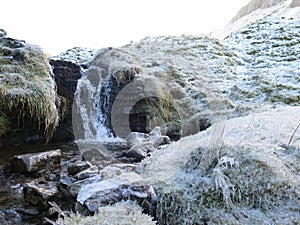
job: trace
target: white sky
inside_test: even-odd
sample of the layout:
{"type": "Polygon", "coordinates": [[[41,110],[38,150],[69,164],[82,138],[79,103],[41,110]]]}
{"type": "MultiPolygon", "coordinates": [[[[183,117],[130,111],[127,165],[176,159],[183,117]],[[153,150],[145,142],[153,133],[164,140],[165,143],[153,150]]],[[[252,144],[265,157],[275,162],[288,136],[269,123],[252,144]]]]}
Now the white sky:
{"type": "Polygon", "coordinates": [[[70,0],[0,0],[1,13],[0,14],[0,28],[5,29],[10,37],[27,40],[27,42],[40,45],[45,51],[51,54],[57,54],[75,46],[97,48],[122,46],[132,41],[137,41],[147,36],[192,34],[199,34],[208,33],[217,29],[223,28],[242,6],[246,5],[251,0],[97,0],[83,0],[85,1],[70,0]]]}

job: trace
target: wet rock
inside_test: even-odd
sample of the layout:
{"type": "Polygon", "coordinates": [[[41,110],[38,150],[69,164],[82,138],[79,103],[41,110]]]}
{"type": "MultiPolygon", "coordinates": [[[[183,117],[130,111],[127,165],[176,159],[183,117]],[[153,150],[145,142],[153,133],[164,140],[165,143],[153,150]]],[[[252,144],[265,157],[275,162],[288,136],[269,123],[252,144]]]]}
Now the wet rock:
{"type": "Polygon", "coordinates": [[[23,190],[24,194],[24,198],[26,202],[38,207],[39,211],[43,211],[50,207],[49,206],[48,202],[56,199],[59,191],[57,187],[55,182],[49,182],[36,180],[26,184],[23,190]]]}
{"type": "Polygon", "coordinates": [[[132,162],[139,162],[143,160],[148,154],[148,151],[144,146],[140,145],[134,145],[130,150],[121,152],[119,155],[119,157],[123,157],[130,158],[132,162]]]}
{"type": "Polygon", "coordinates": [[[78,80],[82,77],[83,72],[83,68],[87,65],[89,60],[95,55],[98,50],[87,49],[83,48],[74,48],[68,50],[60,55],[50,58],[50,65],[52,66],[55,79],[57,86],[57,91],[60,96],[63,96],[65,109],[64,115],[61,120],[51,141],[69,141],[74,140],[74,136],[72,122],[72,108],[74,96],[76,89],[78,80]]]}
{"type": "Polygon", "coordinates": [[[121,173],[126,172],[134,172],[136,165],[132,164],[120,163],[115,163],[117,164],[112,164],[105,167],[101,170],[100,169],[99,173],[103,178],[103,180],[112,178],[121,175],[121,173]]]}
{"type": "Polygon", "coordinates": [[[150,138],[148,134],[137,132],[133,132],[129,134],[126,139],[127,143],[127,146],[130,148],[134,146],[135,145],[140,145],[146,142],[149,142],[150,140],[150,138]]]}
{"type": "Polygon", "coordinates": [[[122,200],[129,200],[127,199],[135,200],[141,204],[144,202],[148,202],[148,204],[143,204],[142,206],[147,206],[144,210],[148,212],[153,212],[156,205],[156,195],[152,186],[148,184],[144,181],[142,177],[135,173],[123,173],[119,176],[99,182],[87,185],[83,187],[79,192],[77,197],[77,201],[88,208],[90,212],[95,212],[99,207],[111,204],[113,204],[122,200]]]}
{"type": "Polygon", "coordinates": [[[149,133],[150,141],[152,141],[155,145],[157,148],[159,145],[168,144],[170,143],[170,138],[167,136],[162,135],[161,133],[161,129],[160,127],[156,127],[149,133]]]}
{"type": "Polygon", "coordinates": [[[83,186],[94,183],[99,182],[103,180],[102,176],[98,175],[99,176],[94,176],[83,180],[77,181],[73,183],[69,186],[68,185],[68,189],[72,196],[77,196],[78,193],[83,186]]]}
{"type": "Polygon", "coordinates": [[[90,177],[98,175],[98,167],[94,165],[95,166],[92,166],[76,174],[75,176],[78,180],[82,180],[90,177]]]}
{"type": "Polygon", "coordinates": [[[54,150],[45,152],[37,153],[32,153],[14,156],[12,160],[10,162],[12,169],[16,172],[21,172],[19,173],[26,172],[35,172],[41,170],[49,169],[53,169],[55,166],[60,165],[61,152],[58,148],[58,150],[54,150]]]}
{"type": "Polygon", "coordinates": [[[64,187],[70,186],[70,185],[76,181],[76,179],[72,177],[65,177],[60,179],[60,184],[64,187]]]}
{"type": "Polygon", "coordinates": [[[76,161],[78,162],[71,163],[68,165],[67,170],[69,174],[69,175],[73,176],[82,171],[91,167],[90,163],[86,161],[76,161]]]}
{"type": "Polygon", "coordinates": [[[1,211],[0,213],[0,224],[5,225],[7,225],[8,224],[5,218],[5,216],[1,211]]]}
{"type": "Polygon", "coordinates": [[[87,149],[89,150],[84,151],[82,155],[84,159],[91,163],[91,164],[96,165],[103,168],[108,165],[113,163],[117,163],[120,162],[119,160],[115,158],[115,153],[107,150],[108,149],[101,149],[98,147],[94,147],[96,148],[87,149]]]}
{"type": "Polygon", "coordinates": [[[13,209],[9,210],[4,210],[0,211],[0,224],[3,225],[18,224],[22,222],[21,216],[13,209]]]}

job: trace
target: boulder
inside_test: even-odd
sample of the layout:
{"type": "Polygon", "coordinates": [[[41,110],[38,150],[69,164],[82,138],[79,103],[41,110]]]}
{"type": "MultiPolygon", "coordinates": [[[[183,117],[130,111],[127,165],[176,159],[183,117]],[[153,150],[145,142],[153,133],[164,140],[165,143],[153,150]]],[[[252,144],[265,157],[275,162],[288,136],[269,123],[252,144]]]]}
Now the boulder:
{"type": "Polygon", "coordinates": [[[55,182],[51,182],[39,180],[36,180],[29,183],[26,183],[23,190],[25,202],[26,202],[38,207],[39,211],[43,211],[49,208],[49,206],[48,202],[56,200],[59,192],[55,182]]]}
{"type": "Polygon", "coordinates": [[[135,173],[131,172],[132,173],[123,173],[116,177],[87,185],[81,188],[78,194],[77,199],[78,202],[84,205],[92,212],[96,212],[99,207],[108,205],[116,203],[122,200],[127,200],[129,199],[134,200],[145,206],[144,210],[153,215],[155,211],[156,203],[156,195],[152,186],[145,182],[142,177],[135,173]]]}
{"type": "Polygon", "coordinates": [[[61,154],[61,150],[57,149],[59,150],[54,150],[45,152],[35,153],[30,153],[21,155],[17,155],[13,157],[13,158],[10,162],[12,169],[16,172],[21,172],[19,173],[26,172],[35,172],[40,170],[51,169],[60,165],[61,154]]]}
{"type": "Polygon", "coordinates": [[[112,164],[105,167],[101,170],[100,169],[99,173],[103,178],[103,180],[108,179],[121,175],[121,173],[128,172],[134,172],[136,165],[132,164],[120,163],[114,163],[116,164],[112,164]]]}
{"type": "Polygon", "coordinates": [[[152,141],[155,145],[157,148],[159,145],[168,144],[170,143],[170,138],[167,136],[162,135],[161,132],[161,127],[156,127],[149,133],[150,141],[152,141]]]}
{"type": "Polygon", "coordinates": [[[92,177],[81,180],[74,182],[68,186],[68,189],[72,196],[77,196],[81,188],[89,184],[90,184],[102,181],[103,180],[102,176],[98,175],[99,176],[92,176],[92,177]]]}
{"type": "Polygon", "coordinates": [[[140,145],[142,144],[150,141],[150,136],[148,134],[137,132],[133,132],[129,134],[126,139],[127,143],[127,146],[130,148],[136,145],[140,145]]]}
{"type": "Polygon", "coordinates": [[[69,175],[73,176],[82,171],[91,167],[90,163],[86,161],[76,161],[76,162],[68,164],[67,170],[69,175]]]}
{"type": "Polygon", "coordinates": [[[0,213],[0,224],[3,225],[20,224],[22,221],[22,219],[19,213],[16,212],[15,209],[10,209],[8,210],[1,210],[0,213]]]}
{"type": "Polygon", "coordinates": [[[92,176],[96,176],[98,175],[98,171],[99,171],[97,166],[94,165],[76,174],[75,177],[79,180],[81,180],[92,177],[92,176]]]}

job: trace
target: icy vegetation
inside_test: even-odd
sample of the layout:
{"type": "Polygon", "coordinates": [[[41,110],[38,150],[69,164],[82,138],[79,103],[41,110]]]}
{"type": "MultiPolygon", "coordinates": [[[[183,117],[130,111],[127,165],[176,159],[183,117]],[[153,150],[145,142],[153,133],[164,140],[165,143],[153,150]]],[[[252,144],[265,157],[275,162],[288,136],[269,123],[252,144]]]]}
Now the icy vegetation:
{"type": "Polygon", "coordinates": [[[154,225],[157,223],[153,221],[151,217],[147,215],[142,213],[142,209],[136,204],[133,202],[127,201],[125,202],[121,202],[111,206],[101,207],[99,208],[97,213],[93,216],[86,217],[79,215],[72,215],[62,220],[57,221],[57,225],[61,224],[62,225],[107,225],[131,224],[150,225],[154,225]]]}
{"type": "Polygon", "coordinates": [[[299,107],[281,107],[270,111],[233,119],[220,124],[215,124],[206,131],[184,138],[177,142],[172,144],[166,149],[154,153],[151,158],[143,161],[139,168],[140,173],[150,182],[155,184],[158,194],[158,203],[157,218],[160,224],[296,224],[300,221],[299,202],[300,195],[299,190],[300,186],[299,141],[300,133],[295,129],[300,120],[299,107]],[[219,137],[216,131],[221,129],[223,130],[219,137]]]}

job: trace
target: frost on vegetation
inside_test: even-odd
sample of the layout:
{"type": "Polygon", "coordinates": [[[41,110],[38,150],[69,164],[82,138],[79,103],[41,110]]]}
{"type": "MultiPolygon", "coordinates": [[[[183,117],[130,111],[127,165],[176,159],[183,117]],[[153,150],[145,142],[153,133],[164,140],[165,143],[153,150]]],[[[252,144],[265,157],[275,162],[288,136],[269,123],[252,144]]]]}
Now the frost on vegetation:
{"type": "MultiPolygon", "coordinates": [[[[260,149],[238,148],[228,148],[224,146],[218,151],[219,153],[207,167],[201,167],[201,161],[207,149],[202,147],[198,148],[191,154],[190,158],[187,162],[171,179],[166,182],[161,182],[157,191],[158,195],[158,205],[157,216],[159,224],[287,224],[295,224],[300,221],[299,200],[300,196],[299,157],[297,162],[290,157],[286,156],[280,157],[271,154],[260,149]],[[292,169],[292,164],[299,169],[292,169]]],[[[289,151],[289,155],[299,154],[299,149],[290,147],[283,152],[289,151]]]]}
{"type": "Polygon", "coordinates": [[[56,60],[58,60],[69,61],[80,65],[88,63],[94,56],[96,56],[99,51],[100,50],[95,49],[78,47],[75,47],[70,49],[58,55],[51,58],[51,59],[56,60]]]}
{"type": "Polygon", "coordinates": [[[79,214],[73,214],[70,216],[63,219],[59,219],[55,224],[60,225],[155,225],[156,223],[151,217],[147,215],[142,213],[142,209],[136,203],[129,201],[124,201],[114,205],[102,207],[99,208],[97,213],[92,216],[83,216],[79,214]]]}
{"type": "Polygon", "coordinates": [[[35,122],[40,129],[44,129],[47,139],[50,139],[58,123],[58,110],[56,104],[59,100],[56,91],[55,83],[52,76],[52,71],[46,57],[37,46],[27,44],[20,41],[8,38],[0,38],[0,102],[1,134],[10,129],[4,124],[8,125],[10,119],[17,119],[21,122],[24,117],[30,118],[35,122]]]}
{"type": "Polygon", "coordinates": [[[245,97],[250,101],[268,102],[272,103],[276,102],[281,104],[298,105],[300,97],[298,90],[300,89],[299,82],[300,38],[300,21],[295,19],[279,18],[268,16],[244,27],[239,30],[234,32],[224,40],[224,44],[233,51],[238,52],[239,57],[244,61],[243,72],[236,74],[237,78],[230,90],[230,98],[238,100],[245,101],[245,97]]]}

